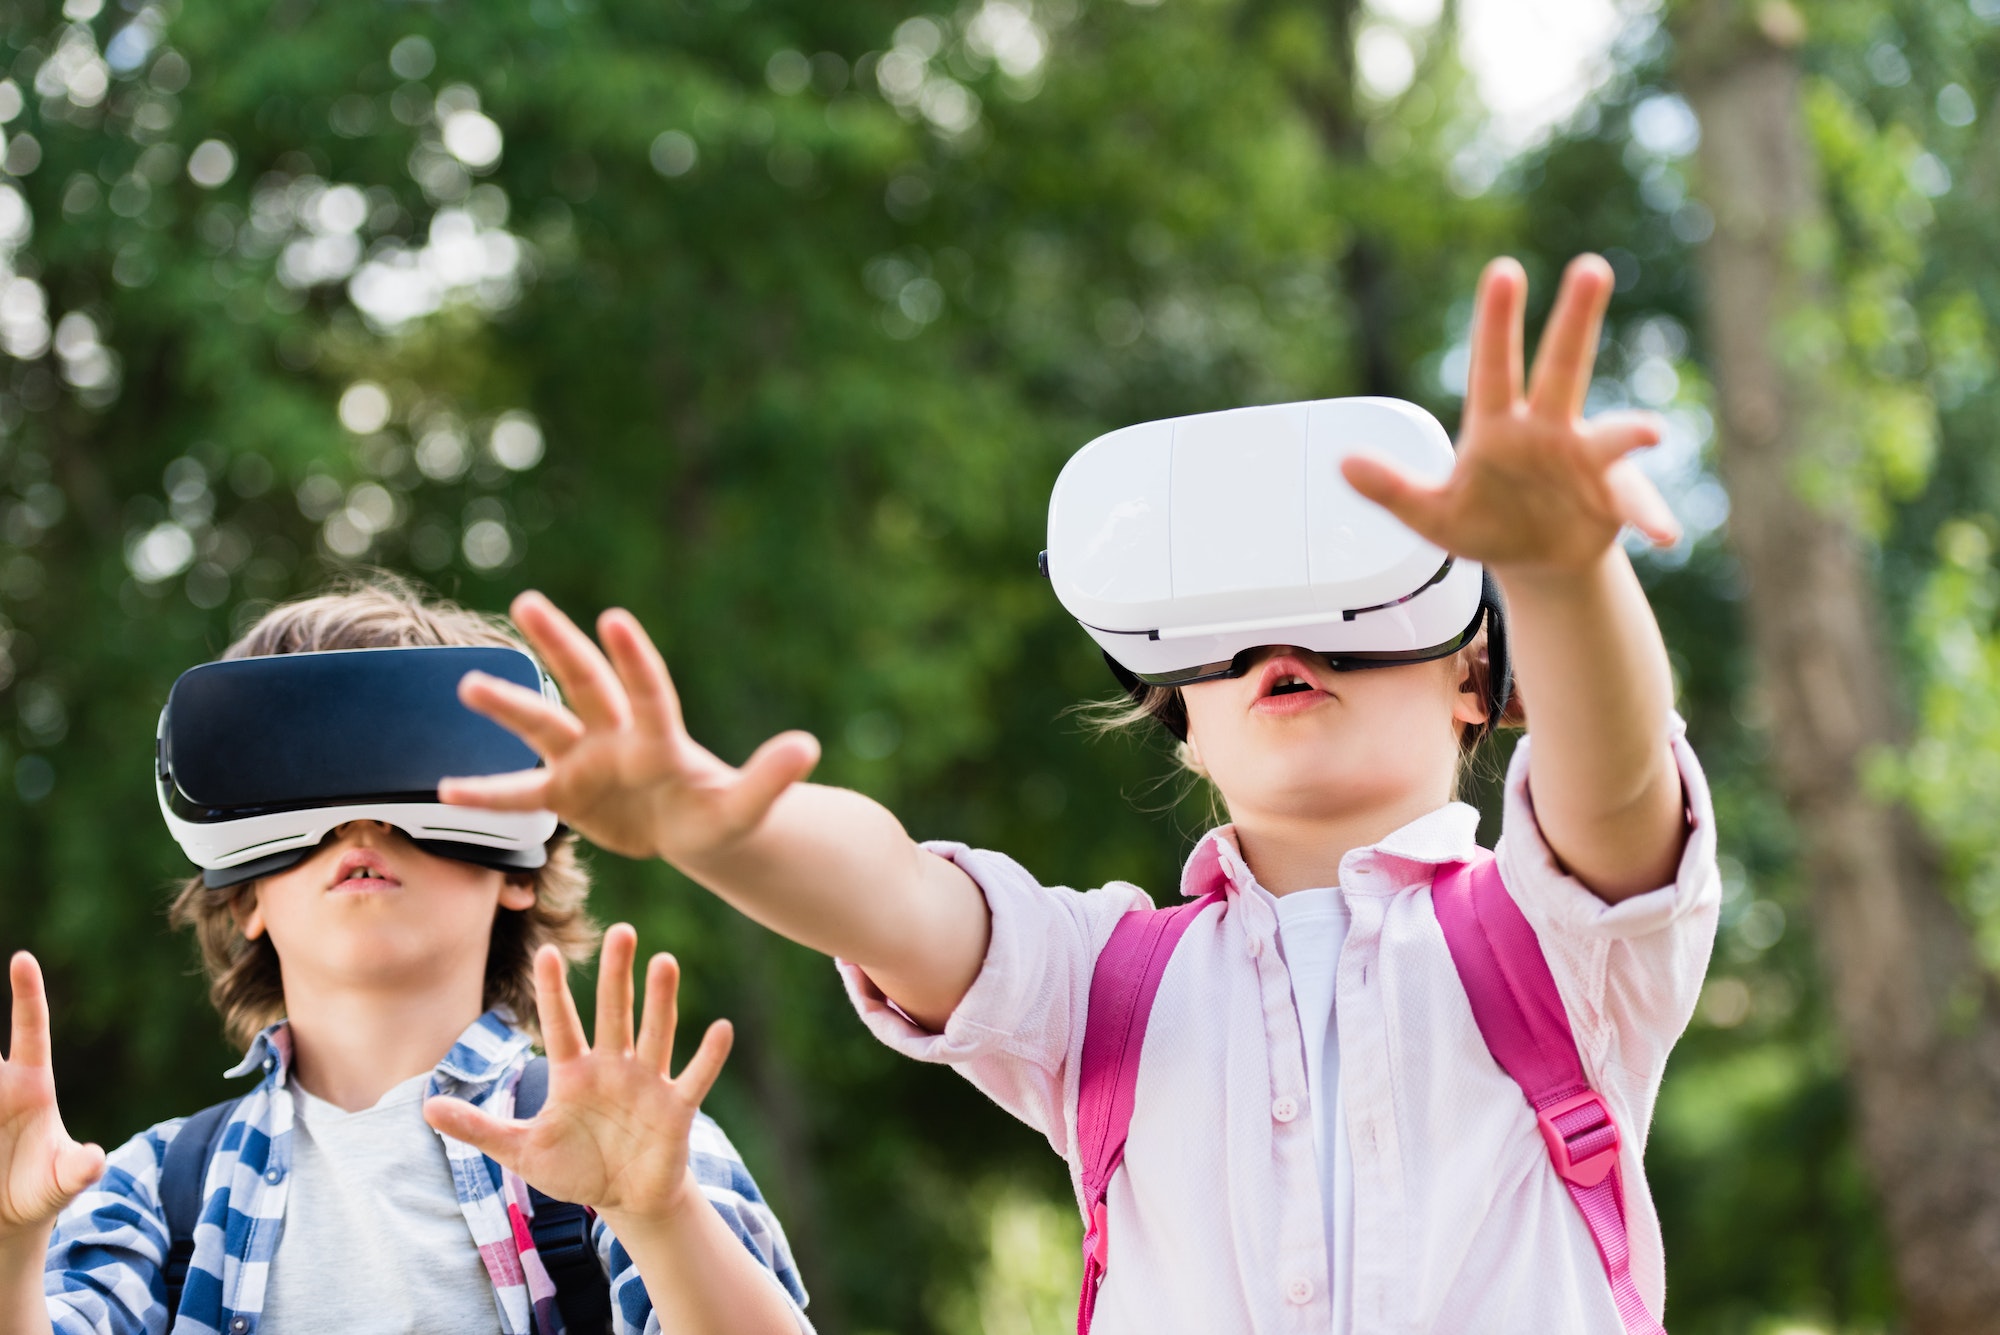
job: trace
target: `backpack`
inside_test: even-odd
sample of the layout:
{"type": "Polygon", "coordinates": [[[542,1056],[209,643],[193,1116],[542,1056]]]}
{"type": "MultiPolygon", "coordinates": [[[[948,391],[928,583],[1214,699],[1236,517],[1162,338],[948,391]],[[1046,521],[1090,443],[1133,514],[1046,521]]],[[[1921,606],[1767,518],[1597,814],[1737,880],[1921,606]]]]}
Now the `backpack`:
{"type": "MultiPolygon", "coordinates": [[[[1482,1036],[1495,1060],[1519,1086],[1535,1116],[1556,1172],[1563,1178],[1595,1242],[1627,1335],[1666,1335],[1639,1295],[1632,1275],[1619,1162],[1620,1131],[1609,1107],[1588,1083],[1559,994],[1532,927],[1505,888],[1490,853],[1474,861],[1441,866],[1431,885],[1435,911],[1482,1036]]],[[[1078,1145],[1085,1210],[1084,1274],[1078,1309],[1078,1335],[1088,1335],[1108,1256],[1106,1198],[1111,1178],[1123,1159],[1147,1022],[1165,969],[1182,934],[1206,908],[1225,899],[1221,890],[1167,909],[1128,912],[1120,918],[1093,971],[1079,1074],[1078,1145]]]]}
{"type": "MultiPolygon", "coordinates": [[[[609,1283],[591,1240],[592,1214],[583,1206],[556,1201],[530,1186],[530,1198],[535,1212],[529,1228],[536,1250],[556,1289],[556,1302],[568,1335],[596,1335],[613,1329],[609,1283]]],[[[166,1149],[160,1179],[160,1199],[171,1243],[164,1269],[170,1326],[177,1315],[194,1249],[194,1232],[201,1211],[206,1171],[239,1098],[217,1104],[188,1117],[166,1149]]],[[[514,1116],[532,1119],[547,1099],[548,1070],[546,1057],[533,1057],[524,1068],[515,1092],[514,1116]]]]}

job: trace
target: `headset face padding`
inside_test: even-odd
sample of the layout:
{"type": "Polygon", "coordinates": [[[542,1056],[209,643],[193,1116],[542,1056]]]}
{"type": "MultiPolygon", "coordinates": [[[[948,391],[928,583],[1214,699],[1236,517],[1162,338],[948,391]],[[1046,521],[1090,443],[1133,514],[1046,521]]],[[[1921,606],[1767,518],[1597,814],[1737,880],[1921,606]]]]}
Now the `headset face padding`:
{"type": "MultiPolygon", "coordinates": [[[[1486,631],[1486,719],[1477,729],[1478,739],[1491,735],[1500,725],[1513,699],[1511,664],[1508,645],[1504,604],[1497,583],[1488,572],[1484,572],[1482,597],[1474,624],[1467,630],[1467,643],[1483,624],[1486,631]]],[[[1172,697],[1159,707],[1154,717],[1179,741],[1187,740],[1187,714],[1177,687],[1172,697]]],[[[1151,687],[1112,657],[1107,650],[1101,653],[1112,675],[1135,703],[1145,704],[1151,687]]],[[[1335,671],[1363,670],[1360,665],[1342,666],[1335,663],[1335,671]]],[[[1365,666],[1380,668],[1399,664],[1376,663],[1365,666]]]]}

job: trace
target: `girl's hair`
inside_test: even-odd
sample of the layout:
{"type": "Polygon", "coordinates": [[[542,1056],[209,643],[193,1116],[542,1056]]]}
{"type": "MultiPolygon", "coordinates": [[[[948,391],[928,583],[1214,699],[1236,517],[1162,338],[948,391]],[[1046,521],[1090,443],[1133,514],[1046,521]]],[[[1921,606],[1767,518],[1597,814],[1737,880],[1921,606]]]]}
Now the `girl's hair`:
{"type": "MultiPolygon", "coordinates": [[[[338,584],[328,593],[275,607],[262,616],[220,656],[227,659],[347,649],[432,646],[525,646],[505,622],[427,595],[406,580],[380,573],[338,584]]],[[[556,944],[573,963],[589,959],[601,932],[586,910],[589,876],[579,857],[574,836],[564,831],[549,843],[547,864],[531,874],[536,903],[527,910],[498,909],[491,933],[484,980],[483,1005],[509,1007],[522,1024],[534,1028],[533,954],[544,944],[556,944]]],[[[169,912],[173,926],[194,928],[211,997],[232,1042],[246,1047],[261,1030],[285,1014],[281,963],[268,935],[249,941],[239,929],[233,909],[253,891],[254,881],[215,890],[196,875],[183,884],[169,912]]]]}

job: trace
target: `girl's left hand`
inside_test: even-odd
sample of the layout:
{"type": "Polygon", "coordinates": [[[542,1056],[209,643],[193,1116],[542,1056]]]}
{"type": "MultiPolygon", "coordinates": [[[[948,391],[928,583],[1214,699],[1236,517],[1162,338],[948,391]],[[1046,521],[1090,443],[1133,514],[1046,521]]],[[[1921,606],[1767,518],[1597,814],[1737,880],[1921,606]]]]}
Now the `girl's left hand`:
{"type": "Polygon", "coordinates": [[[1418,481],[1371,457],[1353,456],[1344,461],[1343,474],[1359,493],[1388,509],[1417,533],[1453,553],[1504,571],[1576,572],[1597,563],[1628,523],[1656,545],[1669,546],[1679,538],[1680,527],[1656,489],[1627,456],[1660,440],[1659,420],[1648,413],[1612,413],[1584,421],[1581,415],[1613,282],[1610,266],[1600,256],[1585,254],[1570,262],[1538,350],[1531,379],[1523,392],[1523,313],[1527,277],[1516,260],[1499,258],[1487,265],[1479,287],[1470,372],[1455,467],[1440,485],[1418,481]]]}
{"type": "Polygon", "coordinates": [[[565,978],[562,958],[554,946],[544,946],[535,958],[537,1008],[549,1062],[549,1093],[540,1114],[528,1121],[498,1119],[461,1100],[434,1097],[425,1104],[425,1116],[434,1128],[478,1149],[553,1198],[591,1207],[617,1227],[618,1218],[658,1218],[704,1200],[689,1171],[689,1140],[696,1113],[723,1066],[732,1041],[729,1022],[716,1020],[677,1079],[669,1073],[677,1012],[678,965],[670,955],[653,955],[647,971],[645,1013],[634,1042],[632,972],[637,934],[629,924],[617,924],[606,933],[600,960],[595,1045],[589,1045],[565,978]]]}

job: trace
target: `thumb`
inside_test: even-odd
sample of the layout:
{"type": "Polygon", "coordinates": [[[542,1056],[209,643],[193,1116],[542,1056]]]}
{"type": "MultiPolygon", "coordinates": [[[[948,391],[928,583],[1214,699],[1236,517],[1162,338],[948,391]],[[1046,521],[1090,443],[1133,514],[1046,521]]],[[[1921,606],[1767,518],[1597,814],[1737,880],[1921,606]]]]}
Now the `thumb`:
{"type": "Polygon", "coordinates": [[[739,813],[749,825],[760,821],[785,790],[811,772],[820,757],[820,744],[810,733],[794,729],[770,738],[758,748],[740,769],[734,795],[739,813]]]}
{"type": "Polygon", "coordinates": [[[477,1150],[517,1173],[528,1135],[530,1122],[498,1119],[459,1099],[433,1096],[425,1102],[423,1109],[425,1119],[434,1129],[477,1150]]]}
{"type": "Polygon", "coordinates": [[[1378,458],[1356,454],[1341,460],[1342,477],[1364,498],[1381,506],[1422,537],[1440,546],[1450,547],[1440,532],[1439,509],[1441,489],[1418,481],[1378,458]]]}
{"type": "Polygon", "coordinates": [[[93,1143],[85,1144],[69,1141],[58,1152],[53,1170],[57,1188],[66,1203],[97,1181],[103,1174],[107,1157],[101,1147],[93,1143]]]}
{"type": "Polygon", "coordinates": [[[1658,548],[1672,546],[1681,536],[1681,525],[1650,479],[1629,459],[1623,459],[1608,470],[1605,480],[1612,494],[1616,514],[1620,520],[1636,529],[1658,548]]]}

